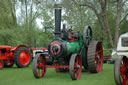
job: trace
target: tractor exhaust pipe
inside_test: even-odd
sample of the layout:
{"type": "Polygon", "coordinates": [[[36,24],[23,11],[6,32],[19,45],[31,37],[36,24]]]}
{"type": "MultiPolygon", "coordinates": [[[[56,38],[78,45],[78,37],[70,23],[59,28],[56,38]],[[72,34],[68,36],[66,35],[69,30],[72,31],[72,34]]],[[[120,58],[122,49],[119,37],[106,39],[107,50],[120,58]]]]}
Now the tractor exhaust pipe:
{"type": "Polygon", "coordinates": [[[62,8],[61,3],[57,2],[54,4],[55,8],[55,39],[60,39],[61,35],[61,10],[62,8]]]}
{"type": "Polygon", "coordinates": [[[34,44],[34,48],[38,47],[36,45],[36,39],[34,39],[33,44],[34,44]]]}

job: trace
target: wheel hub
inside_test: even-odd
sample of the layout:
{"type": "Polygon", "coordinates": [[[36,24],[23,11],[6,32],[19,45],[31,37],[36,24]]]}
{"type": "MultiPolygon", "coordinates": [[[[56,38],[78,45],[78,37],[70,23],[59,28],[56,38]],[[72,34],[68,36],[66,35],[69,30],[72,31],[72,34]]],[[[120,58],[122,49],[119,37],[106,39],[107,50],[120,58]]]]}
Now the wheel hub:
{"type": "Polygon", "coordinates": [[[77,65],[77,69],[80,69],[80,65],[77,65]]]}
{"type": "Polygon", "coordinates": [[[28,52],[26,51],[24,51],[20,53],[19,59],[21,63],[21,64],[25,66],[26,65],[30,62],[30,56],[28,52]]]}

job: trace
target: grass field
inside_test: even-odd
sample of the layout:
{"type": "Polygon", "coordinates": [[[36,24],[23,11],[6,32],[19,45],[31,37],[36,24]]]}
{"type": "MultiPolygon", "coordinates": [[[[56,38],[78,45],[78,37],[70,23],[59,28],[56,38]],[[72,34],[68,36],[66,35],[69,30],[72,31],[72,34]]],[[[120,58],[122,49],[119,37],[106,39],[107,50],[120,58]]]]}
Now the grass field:
{"type": "Polygon", "coordinates": [[[74,81],[72,81],[70,77],[68,72],[66,73],[57,73],[53,70],[55,69],[47,69],[47,74],[46,72],[45,78],[41,79],[35,79],[32,72],[32,66],[31,66],[27,68],[18,68],[15,66],[12,68],[5,68],[1,70],[0,71],[0,85],[115,85],[114,77],[113,72],[113,65],[111,64],[104,64],[104,66],[102,72],[97,74],[92,74],[88,72],[82,72],[82,76],[81,76],[80,80],[74,81]]]}

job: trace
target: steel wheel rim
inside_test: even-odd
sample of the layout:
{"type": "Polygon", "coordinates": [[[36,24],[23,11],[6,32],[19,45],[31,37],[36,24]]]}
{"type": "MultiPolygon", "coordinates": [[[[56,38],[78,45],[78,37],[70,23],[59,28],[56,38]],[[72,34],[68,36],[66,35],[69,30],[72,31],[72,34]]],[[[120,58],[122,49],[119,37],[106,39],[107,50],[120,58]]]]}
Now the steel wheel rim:
{"type": "Polygon", "coordinates": [[[128,59],[125,57],[124,56],[121,62],[120,71],[120,77],[122,84],[123,85],[128,85],[128,59]]]}
{"type": "Polygon", "coordinates": [[[31,56],[30,58],[30,56],[29,52],[24,50],[24,51],[21,52],[19,56],[19,60],[22,65],[25,66],[29,64],[31,56]]]}
{"type": "Polygon", "coordinates": [[[96,49],[95,60],[96,68],[97,72],[101,72],[103,65],[103,52],[102,47],[100,43],[98,43],[96,49]]]}
{"type": "Polygon", "coordinates": [[[40,56],[38,59],[37,64],[37,73],[40,78],[43,78],[45,76],[46,70],[46,66],[45,68],[46,62],[45,58],[40,56]]]}

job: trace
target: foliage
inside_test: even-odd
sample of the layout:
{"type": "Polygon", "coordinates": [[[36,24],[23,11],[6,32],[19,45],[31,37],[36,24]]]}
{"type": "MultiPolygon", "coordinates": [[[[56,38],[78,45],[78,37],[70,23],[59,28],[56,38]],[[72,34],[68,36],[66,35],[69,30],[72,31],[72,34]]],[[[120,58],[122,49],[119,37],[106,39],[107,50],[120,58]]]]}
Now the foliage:
{"type": "Polygon", "coordinates": [[[15,46],[22,45],[26,45],[30,47],[33,47],[34,45],[34,40],[37,40],[37,47],[47,47],[48,43],[46,42],[50,42],[52,39],[53,38],[51,33],[46,33],[42,31],[44,30],[37,30],[35,29],[31,30],[27,30],[23,28],[18,28],[16,29],[4,29],[0,30],[0,38],[1,40],[0,45],[6,45],[15,46]]]}
{"type": "MultiPolygon", "coordinates": [[[[35,39],[37,43],[37,47],[47,47],[48,43],[49,42],[53,39],[54,21],[54,11],[53,13],[54,7],[54,0],[0,0],[0,45],[7,45],[16,46],[22,44],[29,46],[29,47],[33,47],[33,42],[35,39]],[[40,25],[37,21],[37,19],[40,20],[40,25]]],[[[67,0],[63,0],[62,17],[62,23],[66,23],[68,29],[69,28],[73,28],[73,30],[77,31],[81,31],[82,34],[85,25],[90,25],[92,28],[93,32],[93,36],[94,40],[99,40],[102,42],[104,50],[105,49],[110,49],[111,46],[109,42],[102,26],[94,12],[88,7],[80,6],[79,4],[83,3],[86,1],[90,1],[88,2],[96,5],[100,4],[96,1],[98,0],[73,0],[69,1],[67,0]],[[77,1],[77,3],[76,3],[72,1],[77,1]]],[[[108,0],[107,3],[107,12],[108,22],[110,30],[112,36],[112,40],[114,41],[115,29],[115,22],[117,11],[117,2],[114,2],[114,0],[108,0]]],[[[125,1],[122,13],[119,33],[120,34],[124,33],[128,31],[127,26],[128,28],[128,17],[127,19],[128,12],[128,8],[127,1],[125,1]]],[[[97,9],[98,13],[102,10],[101,9],[97,9]]],[[[96,8],[100,8],[98,5],[96,8]]],[[[108,52],[104,54],[108,54],[110,52],[108,52]]]]}
{"type": "Polygon", "coordinates": [[[122,34],[128,32],[128,20],[125,19],[120,26],[120,28],[119,33],[122,34]]]}
{"type": "Polygon", "coordinates": [[[45,6],[44,4],[45,0],[42,2],[41,3],[37,1],[33,0],[32,0],[28,2],[28,0],[9,0],[9,2],[5,1],[7,0],[3,0],[1,1],[0,2],[0,12],[1,10],[0,17],[0,45],[4,45],[17,46],[23,44],[28,46],[29,47],[33,47],[34,45],[33,43],[35,39],[37,42],[37,47],[47,47],[48,43],[49,42],[50,42],[53,37],[51,32],[52,32],[53,27],[54,29],[52,15],[48,15],[49,12],[48,11],[47,12],[48,8],[45,3],[45,6]],[[43,26],[43,28],[39,29],[37,25],[36,20],[38,18],[45,20],[41,23],[43,26]],[[14,16],[15,18],[16,21],[14,21],[14,16]],[[18,23],[17,25],[13,23],[18,23]],[[15,15],[13,14],[17,14],[17,16],[15,15]],[[18,14],[17,12],[18,10],[18,14]],[[50,33],[49,31],[50,29],[50,33]]]}

